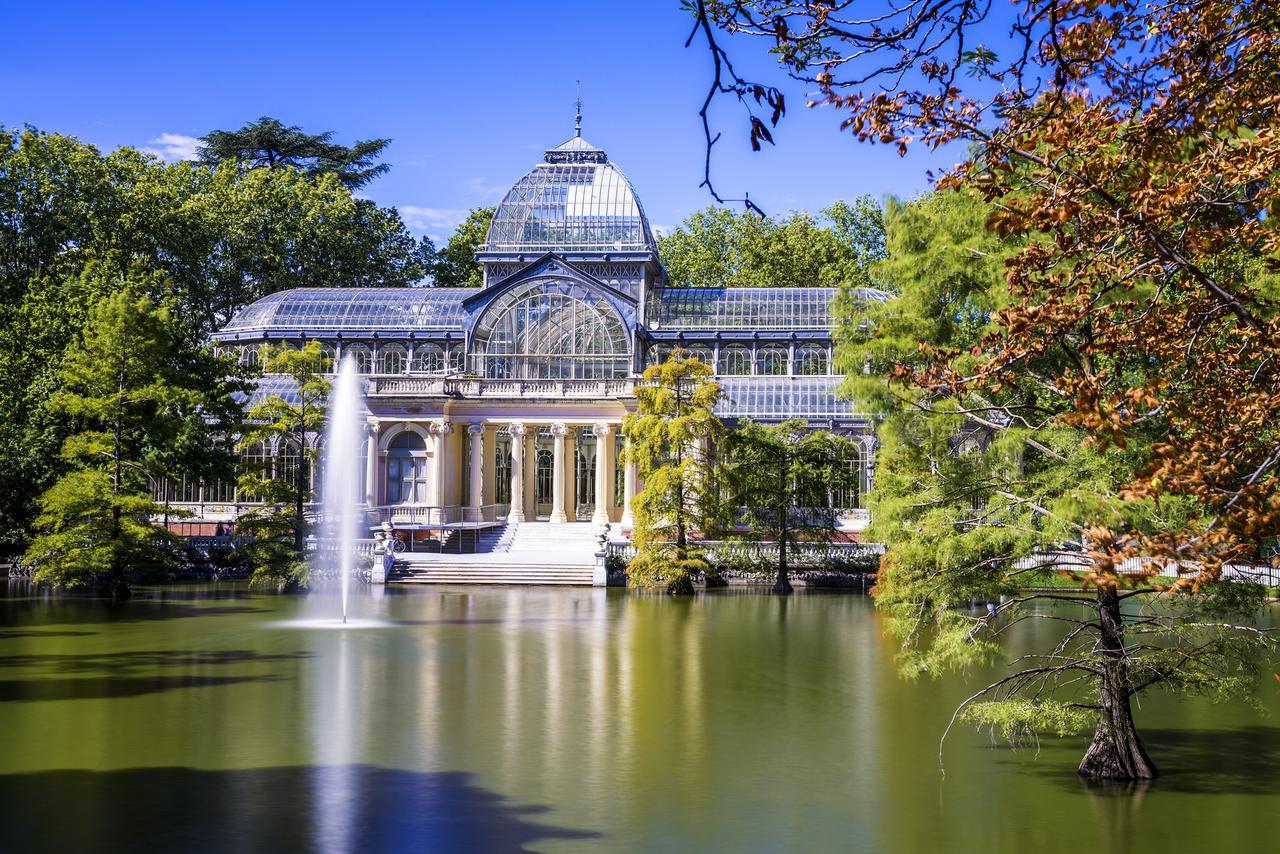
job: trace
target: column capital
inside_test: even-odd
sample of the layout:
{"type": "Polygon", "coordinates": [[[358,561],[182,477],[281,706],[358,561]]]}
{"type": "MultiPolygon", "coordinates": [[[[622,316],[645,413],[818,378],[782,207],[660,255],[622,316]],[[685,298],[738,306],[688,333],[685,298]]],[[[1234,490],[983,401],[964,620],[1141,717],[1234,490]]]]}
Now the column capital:
{"type": "Polygon", "coordinates": [[[476,422],[468,425],[467,427],[467,431],[470,435],[475,436],[482,434],[486,426],[482,423],[476,422]]]}
{"type": "Polygon", "coordinates": [[[613,425],[608,422],[595,422],[592,427],[592,432],[596,437],[601,438],[608,436],[612,430],[613,425]]]}
{"type": "Polygon", "coordinates": [[[429,428],[432,433],[439,435],[446,435],[454,430],[452,422],[444,420],[430,422],[430,428],[429,428]]]}
{"type": "Polygon", "coordinates": [[[509,433],[514,436],[521,437],[525,435],[527,431],[527,426],[522,423],[513,423],[509,425],[509,433]]]}
{"type": "Polygon", "coordinates": [[[373,420],[375,421],[365,421],[364,428],[367,434],[375,436],[379,433],[382,425],[380,421],[373,420]]]}
{"type": "Polygon", "coordinates": [[[566,436],[568,432],[568,428],[565,423],[556,423],[551,425],[550,430],[553,436],[558,437],[562,437],[566,436]]]}

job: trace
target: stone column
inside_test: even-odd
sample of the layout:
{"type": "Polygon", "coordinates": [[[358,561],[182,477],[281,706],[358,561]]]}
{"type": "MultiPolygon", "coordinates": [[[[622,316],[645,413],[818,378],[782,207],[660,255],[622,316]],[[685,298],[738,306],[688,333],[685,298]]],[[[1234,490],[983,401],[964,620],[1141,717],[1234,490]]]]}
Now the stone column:
{"type": "Polygon", "coordinates": [[[564,489],[565,469],[565,439],[568,431],[566,425],[562,423],[552,425],[551,430],[554,439],[552,509],[549,519],[550,523],[564,523],[568,521],[565,511],[564,489]]]}
{"type": "Polygon", "coordinates": [[[467,428],[470,445],[470,504],[475,520],[479,520],[481,506],[483,502],[483,481],[482,472],[484,425],[479,423],[472,423],[467,428]]]}
{"type": "Polygon", "coordinates": [[[432,425],[435,452],[434,493],[433,504],[439,507],[443,507],[445,502],[445,472],[446,438],[452,430],[452,424],[446,421],[439,421],[432,425]]]}
{"type": "Polygon", "coordinates": [[[632,505],[635,495],[636,488],[637,470],[634,462],[630,458],[629,452],[631,448],[630,440],[625,440],[624,449],[624,503],[620,526],[623,531],[631,531],[634,527],[634,516],[632,505]]]}
{"type": "Polygon", "coordinates": [[[512,440],[511,444],[512,462],[511,498],[508,519],[509,523],[520,523],[525,521],[524,502],[524,480],[523,476],[524,460],[524,440],[526,432],[525,424],[513,423],[509,429],[512,440]]]}
{"type": "Polygon", "coordinates": [[[370,507],[376,506],[378,490],[378,468],[377,464],[378,454],[378,436],[380,425],[376,422],[366,423],[365,431],[366,435],[366,473],[365,496],[366,505],[370,507]]]}
{"type": "Polygon", "coordinates": [[[609,515],[608,511],[611,495],[609,484],[614,471],[613,456],[610,452],[612,428],[608,423],[600,422],[593,425],[592,432],[596,439],[595,506],[591,524],[601,526],[609,523],[609,515]]]}

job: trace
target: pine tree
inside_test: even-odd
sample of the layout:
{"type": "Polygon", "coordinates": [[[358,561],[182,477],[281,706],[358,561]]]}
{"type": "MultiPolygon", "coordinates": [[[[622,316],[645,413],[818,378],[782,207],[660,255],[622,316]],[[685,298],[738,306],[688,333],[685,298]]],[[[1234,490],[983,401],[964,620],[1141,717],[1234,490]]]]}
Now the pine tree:
{"type": "Polygon", "coordinates": [[[250,168],[294,168],[310,176],[332,173],[349,189],[356,190],[390,169],[388,164],[375,162],[390,143],[389,139],[359,140],[351,146],[342,146],[332,142],[333,132],[329,131],[318,134],[307,134],[298,126],[286,126],[276,118],[263,116],[234,131],[214,130],[202,138],[198,156],[202,162],[213,165],[226,161],[237,161],[250,168]]]}

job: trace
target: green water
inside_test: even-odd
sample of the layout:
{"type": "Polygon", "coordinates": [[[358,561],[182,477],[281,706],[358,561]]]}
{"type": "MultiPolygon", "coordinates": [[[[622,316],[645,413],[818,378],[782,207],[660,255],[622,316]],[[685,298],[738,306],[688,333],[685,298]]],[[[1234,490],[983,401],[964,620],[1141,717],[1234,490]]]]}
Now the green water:
{"type": "MultiPolygon", "coordinates": [[[[387,626],[350,630],[289,626],[289,622],[336,608],[335,599],[257,596],[235,587],[158,588],[117,609],[98,601],[41,595],[15,585],[0,603],[0,851],[697,851],[1270,852],[1280,847],[1280,683],[1269,676],[1257,694],[1270,718],[1247,707],[1151,696],[1138,714],[1151,751],[1166,776],[1142,791],[1090,788],[1075,777],[1080,739],[1015,752],[968,728],[952,734],[940,774],[937,741],[955,705],[985,674],[910,684],[898,679],[877,612],[858,595],[716,593],[689,601],[588,589],[425,589],[360,592],[354,610],[387,626]]],[[[1034,630],[1012,636],[1011,650],[1045,642],[1034,630]]]]}

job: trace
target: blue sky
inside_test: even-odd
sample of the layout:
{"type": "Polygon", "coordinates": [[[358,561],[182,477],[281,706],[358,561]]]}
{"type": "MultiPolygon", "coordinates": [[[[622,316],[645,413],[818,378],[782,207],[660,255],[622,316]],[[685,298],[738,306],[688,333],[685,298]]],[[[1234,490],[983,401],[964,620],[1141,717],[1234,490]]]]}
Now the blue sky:
{"type": "MultiPolygon", "coordinates": [[[[219,3],[12,3],[0,29],[0,123],[67,132],[106,149],[126,144],[180,157],[194,138],[217,128],[234,128],[265,113],[313,132],[333,129],[339,142],[388,136],[390,172],[365,191],[381,204],[398,206],[412,229],[440,240],[471,207],[498,202],[506,187],[540,159],[542,150],[571,136],[575,79],[581,78],[585,137],[605,149],[633,182],[654,226],[669,227],[712,200],[699,186],[702,166],[701,130],[697,113],[710,68],[704,49],[683,47],[690,21],[676,0],[519,2],[219,3]]],[[[837,131],[838,117],[829,111],[803,109],[803,90],[788,89],[793,106],[773,148],[754,155],[745,141],[738,109],[726,102],[718,109],[726,140],[719,145],[713,173],[724,196],[740,198],[745,190],[769,213],[816,209],[860,193],[910,195],[928,187],[926,172],[955,160],[920,149],[901,159],[891,148],[858,144],[837,131]]]]}

